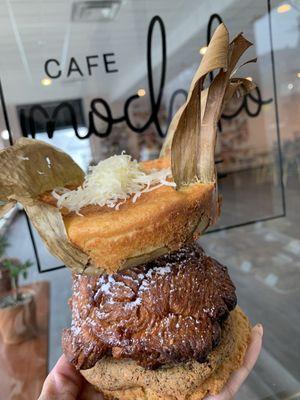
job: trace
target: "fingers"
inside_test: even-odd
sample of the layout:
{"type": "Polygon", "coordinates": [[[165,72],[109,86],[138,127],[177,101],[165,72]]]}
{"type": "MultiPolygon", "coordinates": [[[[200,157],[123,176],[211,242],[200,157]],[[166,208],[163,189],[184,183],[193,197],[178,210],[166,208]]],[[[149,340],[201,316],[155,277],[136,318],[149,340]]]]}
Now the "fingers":
{"type": "Polygon", "coordinates": [[[38,400],[76,400],[79,393],[82,387],[83,383],[83,379],[79,372],[68,362],[64,355],[60,357],[60,358],[55,366],[46,379],[43,386],[41,394],[38,400]]]}
{"type": "Polygon", "coordinates": [[[261,350],[262,345],[263,329],[262,325],[258,323],[252,330],[250,342],[244,358],[243,365],[239,369],[232,373],[231,377],[222,390],[218,395],[205,397],[205,400],[232,400],[239,389],[253,368],[257,360],[261,350]]]}

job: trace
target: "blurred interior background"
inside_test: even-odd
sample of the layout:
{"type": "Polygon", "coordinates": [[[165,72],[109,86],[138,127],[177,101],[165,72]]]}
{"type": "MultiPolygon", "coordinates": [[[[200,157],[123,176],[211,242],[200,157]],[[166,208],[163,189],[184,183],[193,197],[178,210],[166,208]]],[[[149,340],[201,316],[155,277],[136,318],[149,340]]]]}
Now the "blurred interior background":
{"type": "MultiPolygon", "coordinates": [[[[219,126],[216,154],[220,192],[223,198],[222,215],[217,225],[199,240],[207,251],[226,265],[238,289],[239,302],[254,323],[261,322],[265,328],[264,347],[257,366],[236,399],[300,399],[300,311],[300,227],[299,204],[300,182],[300,1],[232,0],[208,2],[203,0],[97,0],[90,1],[32,0],[3,0],[0,4],[0,76],[1,80],[0,133],[0,148],[4,148],[23,135],[46,141],[68,152],[85,171],[105,157],[125,151],[136,159],[143,160],[157,157],[172,116],[184,101],[193,75],[205,51],[212,33],[220,21],[224,21],[232,37],[242,31],[253,44],[244,59],[257,57],[259,61],[244,66],[237,74],[255,82],[258,88],[245,98],[233,101],[226,110],[219,126]],[[156,20],[151,36],[151,22],[155,15],[161,18],[156,20]],[[166,43],[165,58],[162,49],[163,39],[166,43]],[[153,79],[153,89],[149,85],[149,77],[153,79]]],[[[70,314],[67,302],[71,292],[71,273],[49,254],[19,206],[0,220],[0,237],[5,238],[0,263],[0,283],[7,269],[5,260],[18,259],[22,266],[28,259],[33,263],[18,280],[36,293],[37,310],[36,333],[32,339],[8,346],[0,342],[0,359],[7,367],[0,372],[0,399],[31,399],[38,392],[44,376],[61,354],[60,339],[62,329],[70,324],[70,314]],[[39,362],[28,366],[25,374],[13,355],[21,353],[25,359],[34,351],[39,362]],[[29,388],[29,380],[37,383],[29,388]]]]}

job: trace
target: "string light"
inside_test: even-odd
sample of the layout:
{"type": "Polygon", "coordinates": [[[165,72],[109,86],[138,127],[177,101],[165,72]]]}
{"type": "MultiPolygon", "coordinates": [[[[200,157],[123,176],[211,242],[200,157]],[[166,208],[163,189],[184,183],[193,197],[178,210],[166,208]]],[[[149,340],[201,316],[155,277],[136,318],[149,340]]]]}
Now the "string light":
{"type": "Polygon", "coordinates": [[[48,86],[52,84],[52,80],[49,78],[44,78],[41,80],[41,84],[44,86],[48,86]]]}
{"type": "Polygon", "coordinates": [[[8,140],[9,138],[9,134],[8,130],[4,129],[6,130],[4,130],[1,132],[1,136],[3,140],[8,140]]]}
{"type": "Polygon", "coordinates": [[[146,92],[144,88],[143,90],[142,88],[138,90],[137,93],[139,97],[141,97],[145,96],[146,92]]]}
{"type": "Polygon", "coordinates": [[[291,10],[291,5],[286,3],[281,5],[277,8],[277,12],[281,14],[281,13],[285,13],[291,10]]]}

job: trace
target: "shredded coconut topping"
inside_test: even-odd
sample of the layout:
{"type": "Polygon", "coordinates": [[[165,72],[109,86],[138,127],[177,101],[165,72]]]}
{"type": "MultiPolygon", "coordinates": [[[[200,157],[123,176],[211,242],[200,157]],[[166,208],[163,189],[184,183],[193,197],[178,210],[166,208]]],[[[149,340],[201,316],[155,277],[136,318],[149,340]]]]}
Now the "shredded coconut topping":
{"type": "Polygon", "coordinates": [[[141,169],[137,161],[131,159],[131,156],[124,154],[120,155],[115,155],[101,162],[96,166],[89,167],[89,171],[82,185],[75,190],[71,190],[64,188],[56,188],[52,193],[57,200],[58,208],[65,207],[72,211],[79,213],[79,210],[85,206],[92,205],[107,206],[118,210],[121,204],[125,203],[131,197],[134,204],[143,193],[149,192],[163,186],[168,186],[175,187],[176,183],[166,180],[172,176],[170,168],[155,170],[147,173],[141,169]]]}

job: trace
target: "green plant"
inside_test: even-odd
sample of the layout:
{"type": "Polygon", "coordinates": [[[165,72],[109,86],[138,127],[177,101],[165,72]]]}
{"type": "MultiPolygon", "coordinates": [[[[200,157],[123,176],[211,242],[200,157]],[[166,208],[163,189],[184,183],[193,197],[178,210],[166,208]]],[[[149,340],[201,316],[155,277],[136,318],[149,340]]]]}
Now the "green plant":
{"type": "Polygon", "coordinates": [[[9,247],[9,243],[6,237],[4,236],[0,236],[0,259],[2,258],[4,254],[7,247],[9,247]]]}
{"type": "Polygon", "coordinates": [[[9,259],[3,259],[2,264],[5,268],[9,269],[15,293],[14,298],[16,302],[22,300],[22,296],[19,289],[19,278],[21,274],[25,280],[26,279],[27,279],[28,274],[28,270],[33,264],[32,262],[28,260],[23,263],[21,263],[18,259],[14,259],[13,258],[9,259]]]}

